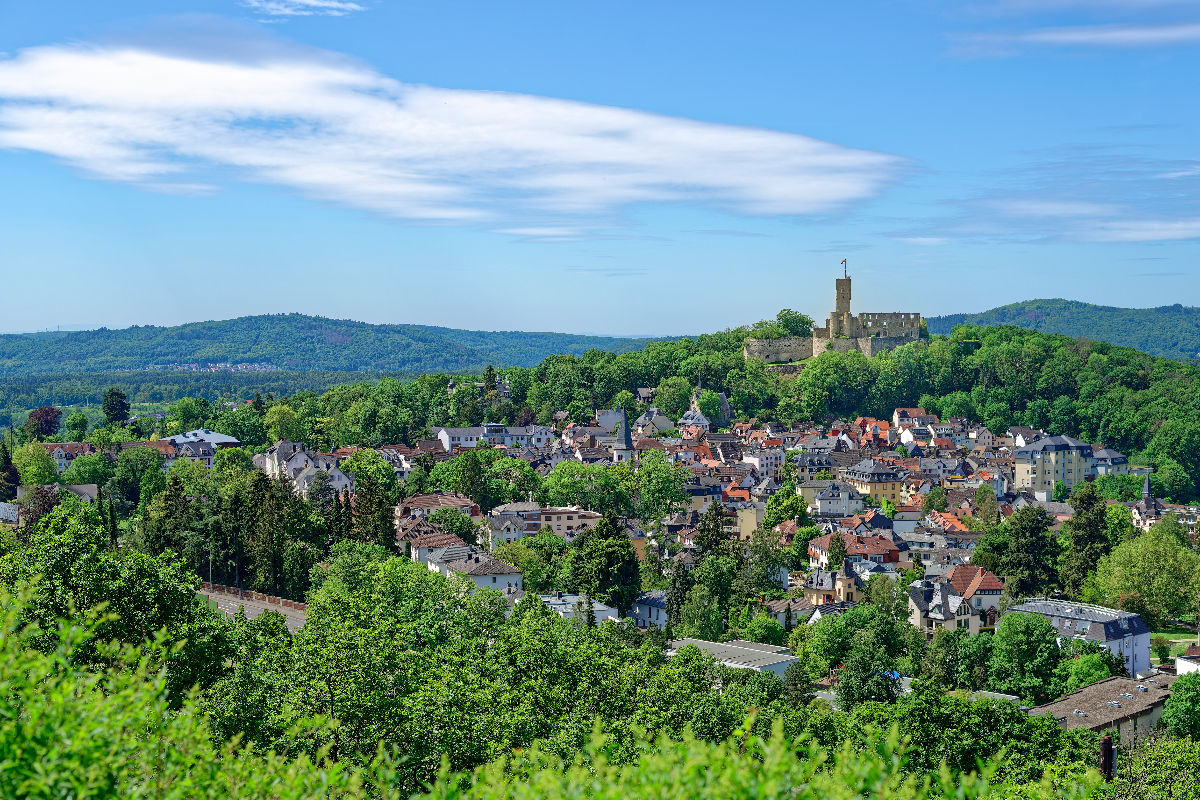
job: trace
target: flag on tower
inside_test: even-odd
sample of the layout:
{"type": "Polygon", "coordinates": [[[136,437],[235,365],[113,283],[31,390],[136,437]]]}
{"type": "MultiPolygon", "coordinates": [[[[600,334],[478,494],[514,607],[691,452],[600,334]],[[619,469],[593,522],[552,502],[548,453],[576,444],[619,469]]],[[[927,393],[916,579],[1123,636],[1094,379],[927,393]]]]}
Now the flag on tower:
{"type": "Polygon", "coordinates": [[[847,263],[847,259],[843,259],[843,261],[839,263],[841,263],[841,265],[846,265],[847,263]]]}

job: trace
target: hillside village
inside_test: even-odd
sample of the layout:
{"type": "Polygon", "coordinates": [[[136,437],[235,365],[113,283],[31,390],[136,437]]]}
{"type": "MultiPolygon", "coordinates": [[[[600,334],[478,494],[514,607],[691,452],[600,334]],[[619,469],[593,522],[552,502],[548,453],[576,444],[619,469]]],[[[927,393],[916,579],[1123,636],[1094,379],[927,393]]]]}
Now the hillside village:
{"type": "MultiPolygon", "coordinates": [[[[408,494],[388,512],[396,550],[436,573],[500,592],[511,608],[532,591],[557,615],[592,623],[624,617],[640,629],[688,629],[683,607],[690,595],[672,597],[720,541],[748,556],[765,541],[776,554],[759,599],[741,614],[769,619],[779,632],[751,641],[723,620],[709,635],[671,639],[668,653],[690,644],[728,666],[783,674],[799,658],[780,644],[797,629],[860,607],[885,583],[899,587],[908,624],[931,642],[942,633],[993,631],[1006,613],[1036,614],[1050,621],[1059,640],[1096,644],[1114,656],[1109,703],[1148,682],[1163,688],[1133,714],[1095,714],[1089,725],[1099,731],[1119,717],[1131,732],[1153,726],[1176,672],[1200,671],[1200,654],[1190,649],[1172,661],[1163,655],[1151,662],[1151,629],[1136,612],[1014,591],[1003,574],[979,566],[975,554],[991,523],[1036,511],[1055,532],[1072,519],[1076,509],[1063,499],[1085,484],[1110,476],[1141,481],[1141,499],[1121,504],[1132,527],[1145,532],[1169,517],[1193,540],[1200,507],[1165,503],[1152,495],[1148,468],[1131,467],[1125,455],[1102,445],[1017,425],[999,434],[967,418],[940,419],[922,408],[896,408],[890,419],[867,418],[792,425],[735,420],[723,392],[711,417],[701,410],[697,391],[686,413],[673,420],[654,406],[654,388],[639,388],[641,414],[602,408],[584,425],[555,414],[557,425],[438,427],[414,446],[346,447],[321,453],[282,439],[252,458],[253,468],[301,496],[330,492],[349,508],[358,504],[358,484],[346,461],[370,455],[392,470],[398,486],[409,486],[414,473],[484,453],[522,462],[543,481],[573,469],[625,468],[630,476],[651,463],[676,482],[662,517],[614,516],[610,508],[539,502],[531,491],[525,498],[492,504],[454,490],[408,494]],[[640,564],[655,563],[669,585],[628,594],[618,608],[544,578],[531,586],[512,556],[522,542],[550,534],[569,546],[607,519],[632,546],[640,564]]],[[[184,461],[212,470],[222,450],[239,447],[238,439],[206,428],[162,438],[128,443],[107,451],[85,442],[41,443],[60,474],[81,456],[98,454],[113,460],[131,448],[153,451],[165,474],[184,461]]],[[[836,663],[814,685],[834,700],[840,672],[836,663]]],[[[95,484],[58,487],[92,503],[99,492],[95,484]]],[[[1051,698],[1048,687],[1038,694],[1053,702],[1030,710],[1054,712],[1072,700],[1051,698]]],[[[213,581],[204,587],[218,594],[236,589],[213,581]]],[[[17,497],[20,506],[36,488],[22,486],[17,497]]],[[[1081,717],[1058,715],[1064,727],[1078,724],[1081,717]]]]}

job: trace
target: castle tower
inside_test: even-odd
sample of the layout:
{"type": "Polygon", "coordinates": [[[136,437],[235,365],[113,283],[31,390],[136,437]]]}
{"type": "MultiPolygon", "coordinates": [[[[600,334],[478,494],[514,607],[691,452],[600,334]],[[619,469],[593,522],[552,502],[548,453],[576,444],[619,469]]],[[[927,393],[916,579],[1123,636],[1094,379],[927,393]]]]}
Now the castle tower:
{"type": "Polygon", "coordinates": [[[839,313],[850,313],[851,303],[851,280],[848,276],[840,279],[836,279],[835,302],[835,311],[839,313]]]}

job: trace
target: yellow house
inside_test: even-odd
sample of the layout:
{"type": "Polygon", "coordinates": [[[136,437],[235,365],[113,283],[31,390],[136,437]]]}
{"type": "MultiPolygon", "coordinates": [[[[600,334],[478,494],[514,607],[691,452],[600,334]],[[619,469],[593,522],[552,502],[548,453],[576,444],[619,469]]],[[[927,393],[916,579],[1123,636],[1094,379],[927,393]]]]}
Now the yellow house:
{"type": "Polygon", "coordinates": [[[877,502],[886,499],[894,503],[901,502],[901,489],[902,475],[900,471],[889,464],[873,459],[864,459],[853,466],[841,470],[842,478],[863,496],[870,496],[877,502]]]}

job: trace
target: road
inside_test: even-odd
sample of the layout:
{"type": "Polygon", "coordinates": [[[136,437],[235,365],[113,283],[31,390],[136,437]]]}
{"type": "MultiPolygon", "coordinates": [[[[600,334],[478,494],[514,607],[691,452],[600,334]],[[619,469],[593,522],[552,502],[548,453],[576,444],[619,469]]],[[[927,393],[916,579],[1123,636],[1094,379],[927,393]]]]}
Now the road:
{"type": "Polygon", "coordinates": [[[232,594],[199,590],[198,593],[206,597],[222,611],[229,615],[235,614],[239,607],[244,608],[247,617],[254,618],[268,611],[275,611],[284,615],[288,629],[294,632],[304,625],[306,615],[302,610],[286,608],[282,606],[246,598],[240,598],[232,594]]]}

